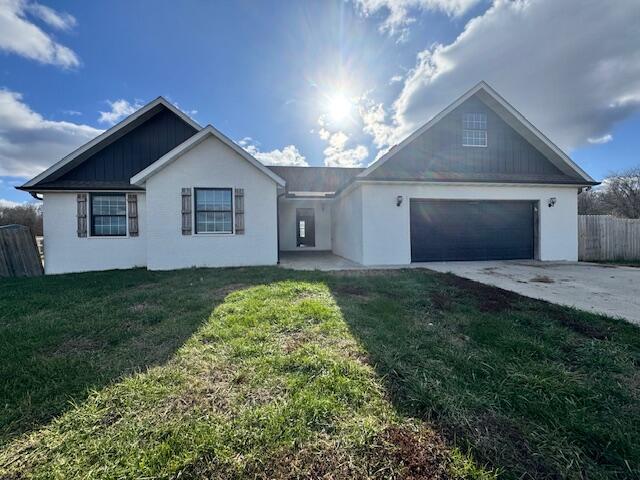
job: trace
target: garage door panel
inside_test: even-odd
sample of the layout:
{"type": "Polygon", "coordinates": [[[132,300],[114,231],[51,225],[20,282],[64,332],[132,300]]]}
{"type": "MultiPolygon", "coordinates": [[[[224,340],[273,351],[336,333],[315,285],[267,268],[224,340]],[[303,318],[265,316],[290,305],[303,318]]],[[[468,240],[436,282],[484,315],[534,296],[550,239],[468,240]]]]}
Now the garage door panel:
{"type": "Polygon", "coordinates": [[[410,203],[411,253],[413,261],[493,260],[508,259],[531,259],[534,254],[534,203],[518,201],[449,201],[412,199],[410,203]]]}

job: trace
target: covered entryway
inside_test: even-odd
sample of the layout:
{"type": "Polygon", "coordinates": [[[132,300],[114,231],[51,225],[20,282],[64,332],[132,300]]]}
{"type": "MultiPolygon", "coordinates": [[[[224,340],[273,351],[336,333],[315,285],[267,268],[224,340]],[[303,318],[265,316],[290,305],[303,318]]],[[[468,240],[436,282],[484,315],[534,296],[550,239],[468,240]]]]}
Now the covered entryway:
{"type": "Polygon", "coordinates": [[[489,201],[410,199],[410,222],[411,262],[531,259],[535,257],[536,217],[537,202],[529,201],[489,201]]]}

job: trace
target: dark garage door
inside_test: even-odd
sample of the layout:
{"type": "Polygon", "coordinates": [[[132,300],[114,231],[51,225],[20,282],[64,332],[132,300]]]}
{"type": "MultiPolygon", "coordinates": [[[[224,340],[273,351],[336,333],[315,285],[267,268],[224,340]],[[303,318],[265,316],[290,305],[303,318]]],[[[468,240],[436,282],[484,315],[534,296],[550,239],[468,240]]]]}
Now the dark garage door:
{"type": "Polygon", "coordinates": [[[413,262],[432,261],[485,260],[530,259],[534,258],[534,202],[522,201],[447,201],[411,199],[410,204],[411,256],[413,262]]]}

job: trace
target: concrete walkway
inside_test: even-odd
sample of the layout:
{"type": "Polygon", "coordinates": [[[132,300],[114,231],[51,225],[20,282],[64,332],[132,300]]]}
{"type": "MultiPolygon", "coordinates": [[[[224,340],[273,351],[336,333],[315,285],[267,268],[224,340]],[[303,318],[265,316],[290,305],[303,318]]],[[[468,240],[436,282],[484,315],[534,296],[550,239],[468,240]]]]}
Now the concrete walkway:
{"type": "Polygon", "coordinates": [[[280,266],[284,268],[288,268],[296,270],[319,270],[323,271],[344,270],[355,270],[366,269],[367,267],[336,255],[329,251],[319,251],[307,250],[309,251],[280,252],[280,266]]]}
{"type": "Polygon", "coordinates": [[[486,262],[448,262],[421,264],[430,269],[441,272],[449,272],[462,277],[515,292],[526,296],[609,316],[625,319],[633,323],[640,324],[640,268],[573,262],[498,261],[486,262]]]}

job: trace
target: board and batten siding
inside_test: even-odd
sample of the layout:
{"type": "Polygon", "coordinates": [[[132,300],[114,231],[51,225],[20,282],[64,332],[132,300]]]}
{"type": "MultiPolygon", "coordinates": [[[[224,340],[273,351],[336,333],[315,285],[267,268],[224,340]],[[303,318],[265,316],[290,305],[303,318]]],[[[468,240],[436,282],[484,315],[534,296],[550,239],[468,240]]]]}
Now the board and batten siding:
{"type": "Polygon", "coordinates": [[[96,152],[89,151],[77,160],[87,158],[84,162],[61,176],[57,181],[94,181],[105,182],[124,181],[128,183],[131,177],[154,162],[163,155],[195,134],[196,130],[174,113],[164,107],[160,106],[148,113],[144,117],[127,128],[126,132],[121,136],[113,138],[110,144],[96,152]]]}
{"type": "MultiPolygon", "coordinates": [[[[123,237],[92,237],[90,233],[83,237],[78,237],[77,208],[77,192],[52,192],[43,194],[44,263],[46,274],[53,274],[144,267],[146,263],[146,205],[144,192],[137,193],[138,236],[127,235],[123,237]]],[[[87,203],[87,229],[89,233],[90,211],[87,203]]]]}
{"type": "Polygon", "coordinates": [[[522,179],[529,177],[558,183],[569,178],[480,99],[472,97],[456,108],[431,128],[415,139],[369,175],[371,179],[412,180],[421,178],[438,180],[447,179],[461,179],[466,176],[477,179],[511,181],[523,183],[522,179]],[[487,147],[462,146],[463,113],[485,113],[487,120],[487,147]]]}
{"type": "Polygon", "coordinates": [[[627,219],[604,215],[579,215],[579,260],[586,261],[629,260],[640,260],[640,219],[627,219]]]}
{"type": "MultiPolygon", "coordinates": [[[[277,264],[278,255],[277,236],[277,185],[273,180],[215,137],[209,136],[200,143],[148,178],[146,182],[148,245],[147,265],[150,270],[166,270],[182,268],[263,265],[277,264]],[[244,192],[244,233],[195,233],[195,229],[191,228],[191,234],[184,234],[183,217],[183,188],[242,188],[244,192]]],[[[195,212],[189,217],[192,223],[195,212]]]]}

